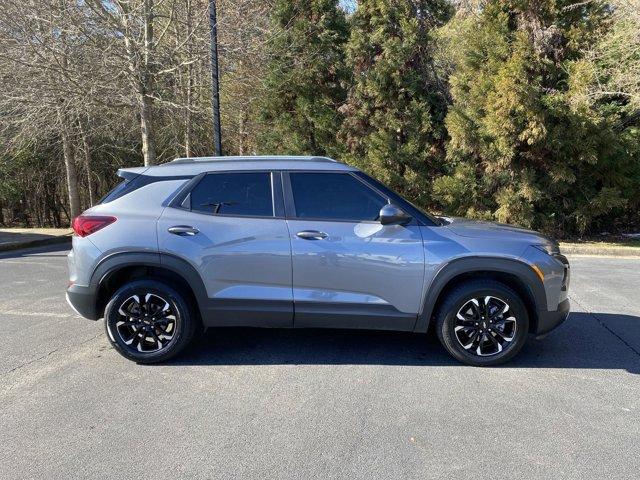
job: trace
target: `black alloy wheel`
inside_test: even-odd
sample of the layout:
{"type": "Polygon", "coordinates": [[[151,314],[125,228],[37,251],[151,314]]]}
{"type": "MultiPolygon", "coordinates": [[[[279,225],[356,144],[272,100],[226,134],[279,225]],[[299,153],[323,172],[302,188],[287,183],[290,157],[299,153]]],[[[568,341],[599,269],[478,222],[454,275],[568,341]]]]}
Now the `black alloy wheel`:
{"type": "Polygon", "coordinates": [[[141,363],[155,363],[170,359],[183,350],[191,341],[200,325],[197,316],[187,302],[183,293],[161,280],[149,279],[133,280],[114,293],[105,310],[105,325],[109,341],[120,354],[129,359],[141,363]]]}
{"type": "Polygon", "coordinates": [[[463,348],[480,356],[489,356],[498,354],[509,348],[513,342],[517,331],[517,320],[513,311],[506,301],[490,295],[483,297],[471,298],[459,309],[456,315],[454,331],[457,340],[463,348]]]}
{"type": "Polygon", "coordinates": [[[442,344],[453,357],[466,364],[477,366],[491,366],[505,362],[517,354],[525,343],[529,329],[529,319],[527,310],[522,300],[516,291],[504,284],[495,280],[478,278],[461,283],[449,291],[437,307],[437,312],[435,317],[437,334],[442,344]]]}
{"type": "Polygon", "coordinates": [[[155,352],[168,347],[175,337],[177,316],[168,300],[157,294],[147,293],[142,295],[134,294],[123,301],[117,312],[120,318],[115,324],[117,333],[126,346],[132,350],[140,352],[155,352]]]}

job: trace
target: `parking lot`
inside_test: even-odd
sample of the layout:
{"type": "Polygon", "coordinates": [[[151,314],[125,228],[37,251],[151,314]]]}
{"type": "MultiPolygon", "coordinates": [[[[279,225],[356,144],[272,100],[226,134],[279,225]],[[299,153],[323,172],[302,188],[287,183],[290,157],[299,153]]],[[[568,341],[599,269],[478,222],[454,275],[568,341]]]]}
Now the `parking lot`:
{"type": "Polygon", "coordinates": [[[127,361],[109,348],[102,323],[83,320],[72,312],[63,298],[67,280],[65,247],[0,254],[0,479],[73,478],[236,478],[365,479],[418,478],[637,478],[640,465],[640,260],[596,257],[572,257],[572,313],[567,322],[543,340],[531,339],[517,358],[503,367],[482,369],[462,366],[450,358],[436,341],[424,335],[368,331],[212,329],[178,360],[160,366],[141,366],[127,361]]]}

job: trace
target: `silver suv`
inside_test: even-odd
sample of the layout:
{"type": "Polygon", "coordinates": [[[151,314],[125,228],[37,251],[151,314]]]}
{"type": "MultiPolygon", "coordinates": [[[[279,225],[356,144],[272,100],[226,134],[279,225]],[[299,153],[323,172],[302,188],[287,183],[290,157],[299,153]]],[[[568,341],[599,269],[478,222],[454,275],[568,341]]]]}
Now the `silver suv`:
{"type": "Polygon", "coordinates": [[[568,316],[569,265],[555,241],[537,233],[507,225],[431,216],[357,169],[324,157],[226,157],[178,159],[162,166],[122,169],[118,173],[124,180],[98,204],[74,220],[73,250],[68,255],[70,276],[67,299],[76,312],[92,321],[104,317],[109,341],[126,358],[142,363],[165,361],[183,350],[201,328],[226,326],[381,329],[420,332],[434,330],[449,353],[461,362],[473,365],[493,365],[511,359],[522,347],[528,334],[543,335],[558,325],[568,316]]]}

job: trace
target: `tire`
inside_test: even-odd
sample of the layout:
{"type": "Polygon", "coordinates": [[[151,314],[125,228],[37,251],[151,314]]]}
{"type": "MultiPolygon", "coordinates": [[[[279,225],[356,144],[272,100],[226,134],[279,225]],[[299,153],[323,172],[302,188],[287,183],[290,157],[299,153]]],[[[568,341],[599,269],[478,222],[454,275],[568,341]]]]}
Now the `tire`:
{"type": "Polygon", "coordinates": [[[129,282],[113,294],[105,310],[105,326],[107,337],[114,348],[127,359],[143,364],[148,364],[166,361],[178,355],[192,340],[199,326],[197,318],[180,292],[162,281],[153,279],[141,279],[129,282]]]}
{"type": "Polygon", "coordinates": [[[529,328],[529,320],[527,310],[520,296],[512,289],[498,281],[477,279],[464,282],[457,286],[447,294],[437,310],[436,319],[436,332],[441,343],[452,356],[464,364],[475,366],[491,366],[503,363],[511,359],[520,351],[527,339],[529,328]]]}

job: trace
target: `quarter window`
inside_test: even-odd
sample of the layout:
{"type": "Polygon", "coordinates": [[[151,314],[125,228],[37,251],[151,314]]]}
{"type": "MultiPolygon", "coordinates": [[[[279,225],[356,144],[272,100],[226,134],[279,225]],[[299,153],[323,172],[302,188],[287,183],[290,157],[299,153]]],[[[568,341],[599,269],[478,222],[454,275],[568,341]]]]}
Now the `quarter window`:
{"type": "Polygon", "coordinates": [[[347,173],[294,173],[289,174],[295,207],[296,217],[335,220],[373,221],[378,219],[380,209],[387,203],[387,199],[381,196],[354,177],[347,173]]]}
{"type": "Polygon", "coordinates": [[[245,173],[234,173],[206,174],[191,192],[190,197],[191,210],[204,213],[222,215],[255,216],[273,216],[273,206],[270,173],[266,172],[249,172],[245,173]]]}

